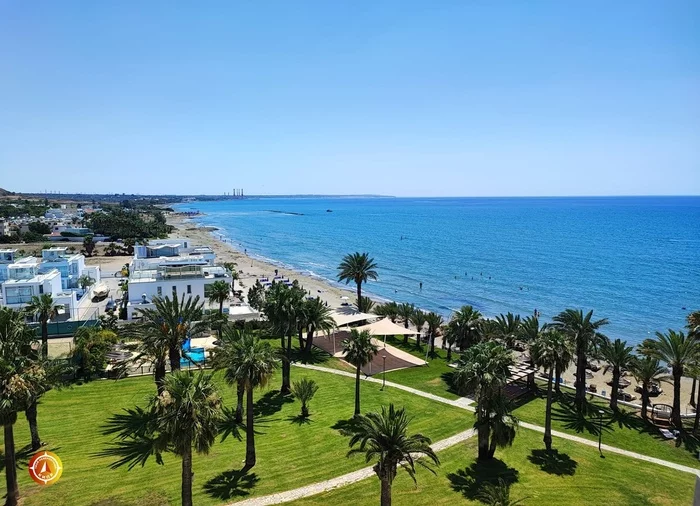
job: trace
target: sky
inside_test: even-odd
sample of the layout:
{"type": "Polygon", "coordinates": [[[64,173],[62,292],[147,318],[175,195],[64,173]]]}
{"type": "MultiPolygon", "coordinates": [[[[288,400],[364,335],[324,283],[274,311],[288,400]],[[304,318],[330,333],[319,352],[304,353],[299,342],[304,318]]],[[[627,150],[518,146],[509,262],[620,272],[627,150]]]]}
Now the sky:
{"type": "Polygon", "coordinates": [[[15,191],[218,194],[242,187],[246,194],[376,194],[404,196],[700,195],[700,2],[660,1],[399,1],[99,2],[0,0],[0,187],[15,191]]]}

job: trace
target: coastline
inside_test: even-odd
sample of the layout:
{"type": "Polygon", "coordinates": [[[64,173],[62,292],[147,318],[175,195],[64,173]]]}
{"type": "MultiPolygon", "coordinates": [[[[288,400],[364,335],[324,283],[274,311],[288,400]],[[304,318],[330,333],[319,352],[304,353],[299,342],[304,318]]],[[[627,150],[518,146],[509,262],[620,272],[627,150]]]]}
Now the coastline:
{"type": "MultiPolygon", "coordinates": [[[[250,256],[234,247],[230,242],[225,242],[214,236],[217,227],[198,225],[191,216],[171,215],[167,217],[167,223],[175,227],[169,237],[176,238],[186,238],[198,244],[209,246],[215,253],[219,262],[235,262],[239,271],[239,278],[237,282],[245,295],[258,277],[265,276],[273,277],[276,268],[280,275],[296,280],[313,296],[318,296],[332,308],[341,308],[342,298],[347,296],[351,305],[356,296],[353,284],[346,288],[332,285],[327,280],[309,275],[283,265],[250,256]]],[[[587,383],[596,385],[599,395],[603,390],[609,395],[610,387],[605,383],[613,378],[611,373],[605,374],[602,362],[600,371],[593,372],[587,383]]],[[[690,410],[688,402],[692,388],[692,379],[684,376],[681,383],[682,409],[684,413],[690,410]]],[[[650,402],[672,404],[673,383],[665,383],[661,385],[663,393],[657,397],[652,397],[650,402]]],[[[562,375],[565,384],[573,386],[575,375],[575,365],[571,365],[562,375]]],[[[636,396],[632,403],[641,403],[640,394],[633,391],[637,382],[629,375],[625,378],[631,382],[630,386],[622,390],[636,396]]],[[[372,300],[379,304],[387,301],[368,293],[372,300]]]]}

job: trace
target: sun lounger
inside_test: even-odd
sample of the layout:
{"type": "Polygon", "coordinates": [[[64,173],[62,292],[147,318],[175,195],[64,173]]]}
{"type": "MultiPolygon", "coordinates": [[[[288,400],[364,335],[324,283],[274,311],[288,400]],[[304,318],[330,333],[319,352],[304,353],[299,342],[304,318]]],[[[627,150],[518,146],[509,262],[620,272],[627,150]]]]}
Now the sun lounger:
{"type": "Polygon", "coordinates": [[[669,430],[664,428],[660,428],[659,431],[662,436],[666,439],[674,439],[677,437],[669,430]]]}

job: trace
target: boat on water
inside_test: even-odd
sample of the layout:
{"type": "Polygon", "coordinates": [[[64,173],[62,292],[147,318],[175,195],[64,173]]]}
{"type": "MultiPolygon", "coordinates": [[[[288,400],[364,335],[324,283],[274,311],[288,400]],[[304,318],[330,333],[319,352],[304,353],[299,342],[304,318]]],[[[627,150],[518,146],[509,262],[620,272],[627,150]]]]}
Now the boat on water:
{"type": "Polygon", "coordinates": [[[92,300],[102,300],[108,296],[110,291],[109,287],[104,283],[100,283],[94,286],[92,300]]]}

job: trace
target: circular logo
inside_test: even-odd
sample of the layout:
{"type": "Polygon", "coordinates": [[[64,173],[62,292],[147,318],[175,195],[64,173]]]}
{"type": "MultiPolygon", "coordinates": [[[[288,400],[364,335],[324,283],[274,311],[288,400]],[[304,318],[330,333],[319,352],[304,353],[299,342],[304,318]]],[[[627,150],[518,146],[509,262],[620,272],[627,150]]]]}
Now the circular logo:
{"type": "Polygon", "coordinates": [[[31,477],[34,481],[40,485],[51,485],[57,482],[62,474],[63,468],[60,458],[54,453],[46,451],[42,451],[34,455],[29,462],[28,470],[31,477]]]}

